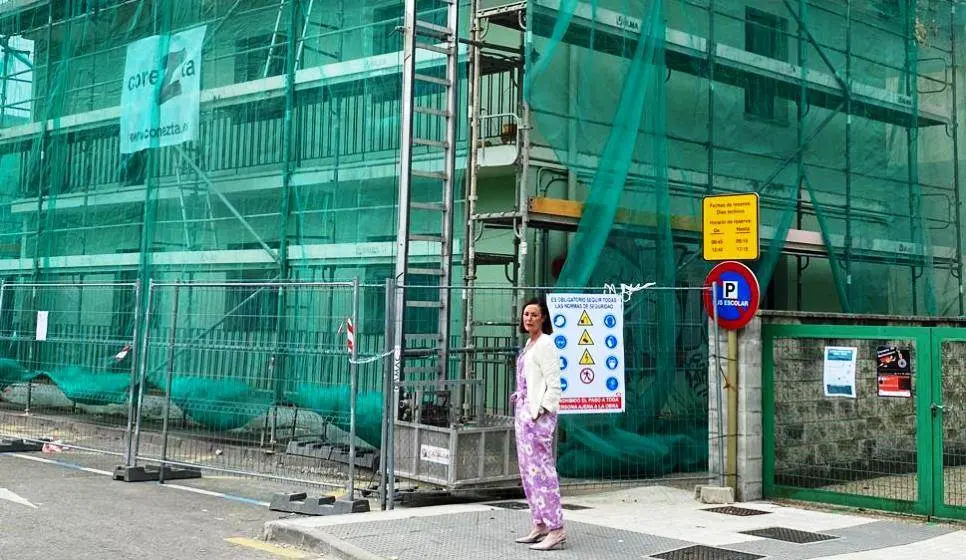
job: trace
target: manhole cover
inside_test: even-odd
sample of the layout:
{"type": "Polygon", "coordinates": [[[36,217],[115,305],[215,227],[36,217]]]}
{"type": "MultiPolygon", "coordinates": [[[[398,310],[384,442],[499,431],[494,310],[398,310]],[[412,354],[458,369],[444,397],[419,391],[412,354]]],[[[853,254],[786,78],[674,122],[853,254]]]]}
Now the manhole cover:
{"type": "Polygon", "coordinates": [[[562,509],[575,511],[579,510],[594,509],[592,507],[573,504],[563,504],[562,509]]]}
{"type": "Polygon", "coordinates": [[[512,501],[506,501],[504,502],[497,502],[485,504],[494,507],[513,510],[525,510],[530,508],[526,502],[512,501]]]}
{"type": "Polygon", "coordinates": [[[700,545],[696,545],[667,552],[651,556],[653,558],[665,560],[755,560],[764,558],[764,556],[752,554],[731,550],[700,545]]]}
{"type": "Polygon", "coordinates": [[[751,509],[732,506],[725,506],[723,507],[709,508],[702,510],[705,511],[736,516],[751,516],[768,514],[770,512],[751,509]]]}
{"type": "Polygon", "coordinates": [[[793,543],[802,544],[836,539],[840,537],[780,527],[771,527],[762,529],[743,531],[740,533],[749,535],[784,541],[793,543]]]}

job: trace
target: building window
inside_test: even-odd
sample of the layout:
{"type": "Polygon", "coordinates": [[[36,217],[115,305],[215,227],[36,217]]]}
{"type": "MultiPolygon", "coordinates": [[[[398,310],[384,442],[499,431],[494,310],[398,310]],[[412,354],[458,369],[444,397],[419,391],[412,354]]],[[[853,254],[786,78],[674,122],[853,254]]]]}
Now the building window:
{"type": "Polygon", "coordinates": [[[372,8],[372,17],[368,20],[374,23],[370,28],[370,39],[372,55],[379,55],[402,50],[402,34],[396,31],[397,27],[402,25],[402,7],[400,3],[394,3],[372,8]]]}
{"type": "MultiPolygon", "coordinates": [[[[371,288],[362,291],[364,298],[360,311],[362,315],[360,322],[360,332],[373,333],[380,333],[385,332],[385,319],[386,313],[385,291],[371,288]]],[[[366,268],[365,277],[365,284],[370,285],[384,284],[387,278],[392,278],[395,273],[393,265],[377,265],[366,268]]]]}
{"type": "Polygon", "coordinates": [[[882,17],[888,19],[897,18],[900,14],[900,4],[899,0],[875,0],[872,4],[873,9],[882,17]]]}
{"type": "MultiPolygon", "coordinates": [[[[242,83],[285,74],[287,69],[287,58],[289,46],[287,35],[280,33],[274,36],[274,47],[272,47],[273,34],[265,34],[236,41],[236,50],[234,65],[234,83],[242,83]]],[[[284,115],[285,105],[285,96],[277,96],[262,100],[229,106],[234,121],[242,122],[261,121],[280,118],[284,115]]]]}
{"type": "MultiPolygon", "coordinates": [[[[385,331],[385,290],[368,289],[364,291],[364,301],[362,307],[361,332],[380,333],[385,331]]],[[[439,330],[439,310],[432,308],[408,307],[405,312],[405,332],[412,334],[432,334],[439,330]]],[[[409,274],[406,278],[407,285],[407,300],[434,300],[439,298],[439,277],[409,274]]],[[[396,274],[393,265],[377,265],[367,267],[365,275],[365,284],[384,284],[387,278],[391,278],[396,274]]]]}
{"type": "Polygon", "coordinates": [[[286,62],[289,45],[287,35],[280,33],[274,36],[274,47],[272,47],[273,34],[265,34],[253,37],[237,40],[234,67],[234,83],[240,83],[285,74],[286,68],[286,62]]]}
{"type": "MultiPolygon", "coordinates": [[[[747,7],[745,27],[745,47],[748,52],[787,62],[788,58],[787,34],[787,19],[747,7]]],[[[745,90],[745,113],[747,117],[779,124],[788,124],[788,101],[777,95],[777,82],[765,76],[759,75],[750,75],[745,90]]]]}
{"type": "MultiPolygon", "coordinates": [[[[278,288],[274,286],[247,285],[241,286],[227,286],[225,297],[225,310],[224,329],[230,331],[270,331],[276,328],[277,307],[279,299],[278,288]]],[[[257,268],[247,268],[238,270],[229,271],[226,275],[227,282],[252,283],[270,282],[277,274],[277,269],[257,268]]],[[[239,250],[262,249],[262,245],[258,243],[243,243],[241,244],[229,244],[228,250],[239,250]]],[[[275,250],[279,249],[279,242],[265,242],[271,248],[275,250]]]]}
{"type": "Polygon", "coordinates": [[[144,185],[146,183],[147,171],[147,160],[146,156],[147,150],[143,150],[129,154],[122,154],[120,157],[119,182],[124,186],[144,185]]]}
{"type": "MultiPolygon", "coordinates": [[[[136,296],[134,288],[127,285],[113,287],[113,302],[112,325],[114,334],[122,340],[131,338],[134,331],[134,319],[136,315],[136,296]]],[[[116,281],[125,284],[137,282],[139,272],[133,268],[116,272],[116,281]]],[[[118,253],[135,253],[139,250],[120,250],[118,253]]]]}

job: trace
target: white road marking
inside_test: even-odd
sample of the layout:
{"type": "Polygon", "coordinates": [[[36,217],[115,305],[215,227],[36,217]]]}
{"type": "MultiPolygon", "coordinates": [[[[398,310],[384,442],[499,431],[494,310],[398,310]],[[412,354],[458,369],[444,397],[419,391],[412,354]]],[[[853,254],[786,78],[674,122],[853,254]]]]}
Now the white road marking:
{"type": "Polygon", "coordinates": [[[100,475],[113,476],[113,473],[103,470],[90,468],[45,458],[22,454],[14,453],[11,456],[38,462],[60,466],[71,468],[73,469],[100,475]]]}
{"type": "Polygon", "coordinates": [[[23,505],[35,509],[39,508],[24,498],[16,494],[11,491],[4,488],[0,488],[0,500],[5,500],[23,505]]]}

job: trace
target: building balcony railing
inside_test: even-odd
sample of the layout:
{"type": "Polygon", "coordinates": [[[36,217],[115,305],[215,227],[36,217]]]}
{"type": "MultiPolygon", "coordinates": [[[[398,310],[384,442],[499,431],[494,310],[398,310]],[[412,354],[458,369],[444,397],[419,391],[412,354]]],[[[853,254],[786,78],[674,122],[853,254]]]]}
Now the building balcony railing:
{"type": "MultiPolygon", "coordinates": [[[[163,182],[185,178],[198,169],[213,175],[249,174],[279,170],[284,162],[285,76],[272,77],[203,91],[198,140],[180,146],[156,149],[156,164],[149,173],[144,151],[128,156],[120,154],[120,106],[65,117],[51,121],[0,128],[0,157],[13,155],[16,190],[8,183],[6,193],[21,198],[82,193],[143,184],[148,176],[163,182]],[[45,124],[48,134],[40,134],[45,124]]],[[[348,162],[368,162],[375,158],[394,159],[399,148],[400,86],[397,57],[384,55],[297,71],[292,119],[292,164],[297,168],[337,167],[348,162]]],[[[510,123],[517,110],[518,90],[510,68],[483,77],[481,86],[484,112],[512,115],[504,119],[487,119],[484,123],[483,137],[499,137],[505,120],[510,123]]],[[[429,128],[441,126],[440,120],[428,115],[414,115],[417,137],[439,137],[444,131],[429,128]]],[[[439,105],[438,92],[417,92],[423,105],[439,105]]],[[[465,144],[469,135],[462,115],[457,142],[465,144]]],[[[432,67],[433,60],[423,62],[432,67]]]]}

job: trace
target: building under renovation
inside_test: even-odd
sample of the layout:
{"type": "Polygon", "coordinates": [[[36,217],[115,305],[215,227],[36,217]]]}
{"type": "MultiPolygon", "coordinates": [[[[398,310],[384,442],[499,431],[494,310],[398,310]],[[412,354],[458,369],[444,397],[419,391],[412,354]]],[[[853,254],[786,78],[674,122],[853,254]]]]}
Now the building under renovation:
{"type": "MultiPolygon", "coordinates": [[[[348,365],[329,356],[342,351],[340,320],[351,311],[350,297],[266,288],[271,283],[361,281],[356,336],[364,354],[402,346],[402,379],[482,379],[487,410],[505,413],[517,341],[518,287],[585,289],[652,282],[663,288],[699,288],[710,266],[701,257],[701,203],[708,194],[757,192],[761,203],[761,259],[754,263],[767,309],[955,317],[964,314],[958,120],[964,10],[950,0],[419,0],[408,20],[402,0],[3,0],[0,8],[0,352],[23,367],[0,373],[0,386],[55,385],[74,403],[125,402],[128,371],[141,371],[146,393],[168,392],[196,429],[234,430],[290,406],[332,414],[331,400],[311,398],[312,388],[345,386],[348,365]],[[134,365],[112,360],[126,341],[187,339],[185,353],[135,352],[134,365]],[[44,310],[45,341],[35,334],[36,312],[44,310]],[[405,286],[387,299],[387,278],[405,286]],[[172,301],[171,284],[193,285],[172,301]],[[144,287],[163,284],[150,300],[144,287]]],[[[635,295],[625,307],[628,411],[566,419],[561,436],[561,472],[577,478],[636,477],[707,469],[707,323],[698,290],[635,295]]],[[[381,392],[383,365],[363,365],[359,391],[381,392]]]]}

